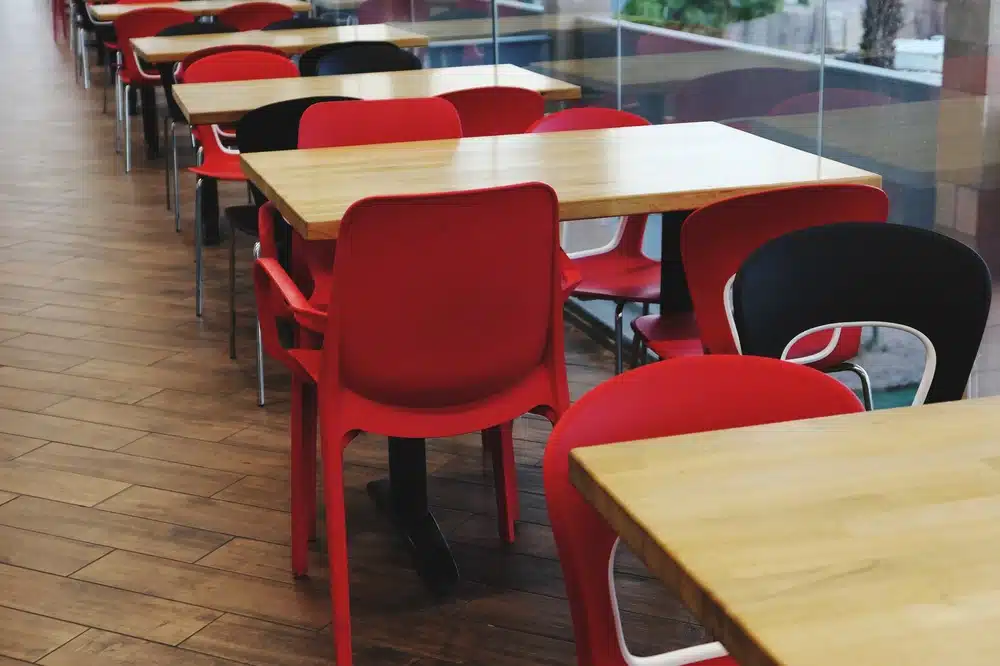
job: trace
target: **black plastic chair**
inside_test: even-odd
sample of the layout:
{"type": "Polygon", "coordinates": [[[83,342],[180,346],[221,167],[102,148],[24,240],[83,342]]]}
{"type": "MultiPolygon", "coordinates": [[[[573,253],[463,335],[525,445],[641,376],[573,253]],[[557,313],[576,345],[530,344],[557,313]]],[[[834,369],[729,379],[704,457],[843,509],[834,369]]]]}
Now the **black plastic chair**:
{"type": "Polygon", "coordinates": [[[336,23],[332,21],[324,19],[308,17],[293,17],[295,18],[277,21],[266,26],[261,30],[287,30],[316,28],[337,27],[336,23]]]}
{"type": "Polygon", "coordinates": [[[422,63],[416,56],[389,42],[373,41],[356,41],[319,46],[304,53],[299,60],[299,71],[302,76],[335,75],[415,70],[422,69],[422,63]]]}
{"type": "Polygon", "coordinates": [[[961,242],[929,230],[897,225],[848,222],[807,228],[776,238],[763,245],[746,260],[732,281],[732,324],[743,354],[782,358],[791,343],[809,332],[848,326],[874,326],[894,328],[915,334],[926,347],[926,365],[913,404],[944,402],[962,398],[980,346],[990,308],[992,290],[989,270],[980,255],[961,242]]]}
{"type": "MultiPolygon", "coordinates": [[[[163,117],[164,135],[169,141],[170,145],[165,162],[167,205],[168,211],[171,207],[171,188],[173,182],[173,205],[175,216],[175,230],[180,232],[180,198],[178,185],[179,179],[179,172],[176,135],[175,130],[177,124],[186,124],[186,118],[173,97],[172,88],[175,82],[175,63],[162,63],[157,65],[166,101],[168,113],[163,117]]],[[[212,23],[193,22],[167,27],[156,35],[166,37],[205,34],[217,34],[237,32],[234,28],[217,22],[212,23]]]]}
{"type": "MultiPolygon", "coordinates": [[[[318,96],[277,102],[257,108],[245,114],[236,127],[236,141],[241,153],[265,152],[296,149],[298,145],[299,122],[305,110],[314,104],[322,102],[352,100],[356,98],[337,96],[318,96]]],[[[230,357],[236,359],[235,273],[236,269],[236,235],[238,231],[255,238],[258,236],[258,208],[268,201],[259,189],[250,183],[250,189],[253,205],[237,206],[226,208],[225,217],[230,224],[229,283],[230,327],[230,357]]],[[[263,352],[258,324],[256,345],[257,355],[258,404],[264,406],[263,352]]],[[[288,246],[289,242],[287,224],[275,225],[275,243],[280,248],[288,246]]],[[[254,246],[253,255],[255,260],[259,256],[260,246],[259,240],[254,246]]]]}

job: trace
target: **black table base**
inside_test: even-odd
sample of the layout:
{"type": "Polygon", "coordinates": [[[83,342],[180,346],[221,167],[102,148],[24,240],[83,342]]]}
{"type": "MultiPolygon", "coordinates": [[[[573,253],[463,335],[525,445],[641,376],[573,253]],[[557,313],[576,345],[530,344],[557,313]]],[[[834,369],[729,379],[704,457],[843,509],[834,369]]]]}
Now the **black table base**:
{"type": "Polygon", "coordinates": [[[367,486],[368,492],[378,508],[388,515],[401,538],[411,552],[417,574],[433,594],[440,596],[446,595],[459,580],[458,568],[446,540],[429,509],[427,497],[425,442],[421,439],[389,438],[389,478],[370,482],[367,486]]]}
{"type": "Polygon", "coordinates": [[[661,245],[661,313],[682,312],[690,312],[693,308],[691,301],[687,283],[681,259],[680,242],[680,233],[683,222],[689,215],[691,211],[662,212],[661,245]]]}

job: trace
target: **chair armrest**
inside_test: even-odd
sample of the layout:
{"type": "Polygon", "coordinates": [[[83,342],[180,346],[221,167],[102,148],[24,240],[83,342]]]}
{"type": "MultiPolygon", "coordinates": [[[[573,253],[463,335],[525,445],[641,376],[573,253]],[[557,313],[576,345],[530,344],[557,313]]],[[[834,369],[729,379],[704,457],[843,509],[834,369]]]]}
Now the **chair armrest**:
{"type": "Polygon", "coordinates": [[[258,209],[258,236],[260,244],[260,254],[261,258],[272,259],[277,260],[279,256],[274,233],[274,220],[279,214],[273,202],[268,201],[258,209]]]}
{"type": "Polygon", "coordinates": [[[276,259],[262,258],[255,261],[254,280],[262,338],[267,348],[269,344],[281,346],[277,331],[276,318],[280,315],[278,308],[287,307],[298,323],[316,333],[324,333],[326,326],[326,313],[310,305],[304,296],[276,259]],[[280,298],[280,304],[275,300],[280,298]]]}
{"type": "Polygon", "coordinates": [[[561,272],[561,285],[564,298],[568,298],[575,289],[582,281],[582,275],[565,252],[560,249],[558,259],[561,272]]]}

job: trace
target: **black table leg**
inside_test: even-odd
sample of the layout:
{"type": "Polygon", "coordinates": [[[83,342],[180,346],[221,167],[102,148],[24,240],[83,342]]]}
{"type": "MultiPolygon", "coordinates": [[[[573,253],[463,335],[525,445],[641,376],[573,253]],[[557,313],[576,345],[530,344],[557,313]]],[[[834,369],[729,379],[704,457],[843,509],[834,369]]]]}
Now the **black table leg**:
{"type": "Polygon", "coordinates": [[[428,507],[426,480],[425,442],[421,439],[389,438],[389,478],[370,482],[366,489],[380,510],[387,512],[412,554],[416,571],[433,594],[444,595],[457,583],[459,577],[457,565],[446,541],[428,507]]]}
{"type": "Polygon", "coordinates": [[[201,216],[203,236],[203,243],[207,246],[215,246],[221,242],[219,220],[219,209],[218,186],[216,180],[209,178],[204,178],[201,193],[201,216]]]}
{"type": "Polygon", "coordinates": [[[691,211],[662,212],[661,245],[661,312],[687,312],[692,310],[692,305],[680,255],[680,227],[691,211]]]}
{"type": "Polygon", "coordinates": [[[143,85],[140,89],[144,136],[147,152],[147,158],[151,160],[158,158],[160,153],[159,148],[158,113],[157,112],[155,88],[143,85]]]}

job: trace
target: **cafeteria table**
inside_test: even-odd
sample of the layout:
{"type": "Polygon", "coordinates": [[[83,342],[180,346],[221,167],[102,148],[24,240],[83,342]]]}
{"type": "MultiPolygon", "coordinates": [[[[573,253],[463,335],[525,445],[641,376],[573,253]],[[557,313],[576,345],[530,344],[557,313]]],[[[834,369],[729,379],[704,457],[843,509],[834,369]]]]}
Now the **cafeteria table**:
{"type": "Polygon", "coordinates": [[[659,579],[676,592],[709,634],[721,642],[740,666],[885,666],[889,664],[971,666],[995,663],[1000,652],[1000,602],[1000,398],[984,398],[575,449],[570,456],[570,478],[579,491],[659,579]]]}
{"type": "Polygon", "coordinates": [[[268,104],[287,100],[317,96],[345,96],[365,99],[423,98],[475,87],[508,86],[536,90],[548,101],[562,101],[580,99],[580,87],[508,64],[467,66],[380,73],[372,73],[177,85],[173,86],[173,95],[188,122],[193,125],[236,123],[249,111],[268,104]]]}
{"type": "MultiPolygon", "coordinates": [[[[390,144],[246,154],[240,155],[244,173],[275,205],[291,226],[305,239],[336,239],[342,216],[349,206],[364,197],[476,189],[530,181],[548,182],[558,194],[561,219],[565,221],[664,211],[662,279],[665,308],[691,307],[679,254],[679,225],[690,210],[725,197],[792,185],[818,182],[881,185],[880,176],[715,123],[707,122],[390,144]]],[[[432,589],[445,589],[457,580],[458,571],[445,540],[427,508],[424,448],[408,442],[389,441],[389,479],[371,483],[368,489],[381,507],[411,506],[419,517],[405,522],[398,514],[394,521],[413,553],[418,573],[432,589]]]]}
{"type": "MultiPolygon", "coordinates": [[[[179,9],[198,16],[210,16],[215,15],[235,5],[243,4],[250,0],[184,0],[186,1],[127,4],[92,4],[87,8],[95,21],[104,22],[113,21],[126,13],[140,9],[165,7],[179,9]]],[[[284,5],[298,13],[306,13],[311,11],[311,4],[304,0],[266,0],[284,5]]]]}

